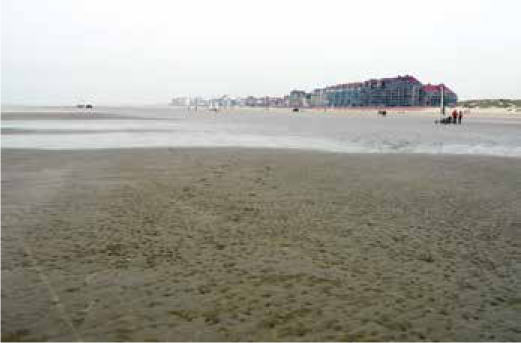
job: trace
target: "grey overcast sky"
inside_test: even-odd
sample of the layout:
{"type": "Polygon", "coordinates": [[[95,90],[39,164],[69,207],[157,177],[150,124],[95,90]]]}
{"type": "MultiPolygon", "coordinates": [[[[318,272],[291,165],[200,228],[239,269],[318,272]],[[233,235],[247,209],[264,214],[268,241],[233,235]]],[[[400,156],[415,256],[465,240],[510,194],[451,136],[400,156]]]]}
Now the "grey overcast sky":
{"type": "Polygon", "coordinates": [[[333,84],[411,73],[425,83],[445,83],[456,91],[462,99],[477,98],[521,98],[521,0],[410,0],[334,1],[330,0],[296,1],[274,0],[250,1],[218,0],[212,1],[104,0],[1,0],[1,94],[3,103],[53,105],[70,105],[82,100],[106,104],[167,103],[172,96],[192,95],[213,96],[227,94],[238,96],[253,95],[283,95],[296,88],[308,90],[333,84]]]}

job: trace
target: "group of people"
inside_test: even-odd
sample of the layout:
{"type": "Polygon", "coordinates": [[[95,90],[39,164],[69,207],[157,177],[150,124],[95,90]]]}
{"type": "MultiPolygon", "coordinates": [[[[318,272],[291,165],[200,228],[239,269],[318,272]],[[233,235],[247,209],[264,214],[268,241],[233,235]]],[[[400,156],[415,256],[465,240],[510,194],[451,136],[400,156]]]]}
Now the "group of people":
{"type": "Polygon", "coordinates": [[[459,110],[454,109],[452,113],[452,123],[454,124],[459,123],[457,124],[461,124],[462,119],[463,115],[463,111],[461,110],[457,111],[459,110]]]}
{"type": "Polygon", "coordinates": [[[445,115],[442,119],[434,121],[437,123],[444,124],[461,124],[462,119],[463,115],[463,111],[461,110],[454,109],[450,115],[446,116],[445,115]]]}

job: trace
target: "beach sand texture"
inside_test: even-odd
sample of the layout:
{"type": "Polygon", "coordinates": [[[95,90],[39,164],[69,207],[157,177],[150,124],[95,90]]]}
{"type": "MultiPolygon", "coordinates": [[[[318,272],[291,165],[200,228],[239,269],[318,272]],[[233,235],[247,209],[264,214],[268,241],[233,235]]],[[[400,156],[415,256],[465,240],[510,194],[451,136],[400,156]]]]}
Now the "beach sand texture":
{"type": "Polygon", "coordinates": [[[280,150],[242,149],[185,149],[165,148],[87,151],[2,150],[2,340],[177,341],[294,341],[394,340],[521,341],[521,160],[516,158],[470,156],[338,154],[280,150]]]}

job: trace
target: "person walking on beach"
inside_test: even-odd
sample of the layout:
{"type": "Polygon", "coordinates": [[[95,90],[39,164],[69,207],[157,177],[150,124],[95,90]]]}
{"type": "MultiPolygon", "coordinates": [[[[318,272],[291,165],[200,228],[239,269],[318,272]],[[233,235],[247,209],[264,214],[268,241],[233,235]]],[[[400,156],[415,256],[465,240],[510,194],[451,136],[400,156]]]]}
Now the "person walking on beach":
{"type": "Polygon", "coordinates": [[[453,124],[456,124],[458,115],[458,112],[455,108],[452,113],[453,124]]]}
{"type": "Polygon", "coordinates": [[[458,124],[461,124],[462,116],[463,116],[463,112],[464,111],[460,110],[458,116],[458,124]]]}

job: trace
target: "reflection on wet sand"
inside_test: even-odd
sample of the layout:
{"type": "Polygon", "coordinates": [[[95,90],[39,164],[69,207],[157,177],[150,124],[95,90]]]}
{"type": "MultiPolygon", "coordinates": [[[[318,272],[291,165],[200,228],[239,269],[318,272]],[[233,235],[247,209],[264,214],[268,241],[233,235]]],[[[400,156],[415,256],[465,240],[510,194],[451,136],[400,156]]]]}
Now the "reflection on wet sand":
{"type": "Polygon", "coordinates": [[[369,113],[351,115],[270,113],[239,109],[219,114],[208,112],[191,112],[184,109],[147,109],[119,108],[102,110],[85,114],[81,112],[19,112],[5,112],[2,118],[2,144],[5,148],[46,149],[90,149],[166,147],[233,147],[294,149],[356,153],[394,153],[471,154],[507,156],[521,156],[521,119],[490,118],[484,119],[466,118],[464,125],[434,126],[435,115],[420,113],[409,115],[378,117],[369,113]]]}

